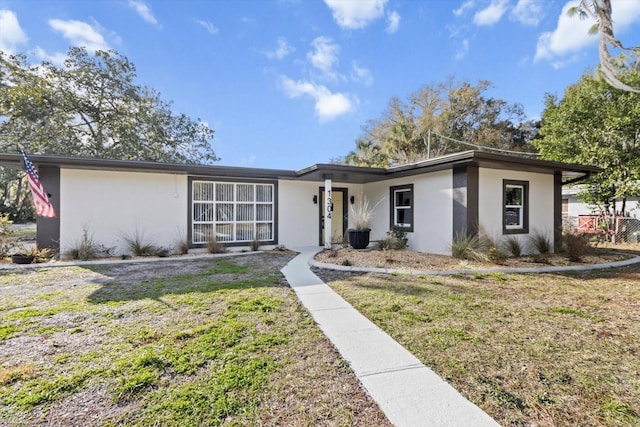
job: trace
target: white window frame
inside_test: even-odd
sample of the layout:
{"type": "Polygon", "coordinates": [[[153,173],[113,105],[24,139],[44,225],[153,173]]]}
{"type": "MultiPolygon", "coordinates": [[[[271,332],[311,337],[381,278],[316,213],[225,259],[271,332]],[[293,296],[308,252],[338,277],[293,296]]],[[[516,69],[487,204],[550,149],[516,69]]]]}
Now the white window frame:
{"type": "Polygon", "coordinates": [[[413,184],[395,186],[391,187],[391,227],[396,226],[404,227],[409,231],[413,231],[415,219],[414,208],[414,191],[413,184]],[[410,195],[411,204],[407,206],[396,206],[396,194],[408,192],[410,195]],[[411,223],[398,223],[399,210],[408,210],[411,214],[411,223]]]}
{"type": "Polygon", "coordinates": [[[505,234],[522,233],[528,233],[528,199],[529,183],[525,181],[504,180],[503,185],[503,209],[502,213],[503,217],[503,230],[505,234]],[[520,200],[520,204],[507,204],[507,190],[519,190],[521,194],[520,200]],[[506,217],[507,210],[517,210],[518,221],[517,224],[507,224],[506,217]]]}
{"type": "Polygon", "coordinates": [[[192,180],[191,232],[192,244],[205,244],[209,236],[199,230],[203,228],[209,228],[219,242],[232,244],[241,243],[249,243],[257,239],[262,242],[270,242],[275,241],[275,185],[270,183],[239,182],[221,181],[192,180]],[[221,220],[217,219],[218,207],[231,205],[232,218],[221,220]],[[251,200],[238,200],[238,186],[252,187],[251,200]],[[250,206],[249,210],[251,219],[247,220],[237,220],[240,205],[250,206]],[[226,198],[218,200],[218,186],[231,186],[231,191],[224,194],[232,195],[231,199],[226,198]],[[258,191],[261,187],[269,189],[267,193],[271,196],[269,201],[258,201],[258,191]],[[210,198],[198,199],[196,195],[206,193],[199,191],[203,185],[211,186],[210,198]],[[258,219],[258,211],[260,206],[267,206],[267,219],[258,219]],[[196,218],[197,212],[209,212],[210,219],[204,220],[196,218]],[[218,233],[219,226],[229,229],[227,233],[218,233]]]}

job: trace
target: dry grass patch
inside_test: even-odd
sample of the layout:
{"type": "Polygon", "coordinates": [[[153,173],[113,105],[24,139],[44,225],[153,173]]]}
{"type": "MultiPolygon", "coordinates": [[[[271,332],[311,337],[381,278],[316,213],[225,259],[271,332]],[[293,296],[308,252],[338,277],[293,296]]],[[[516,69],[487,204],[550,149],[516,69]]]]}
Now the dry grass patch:
{"type": "Polygon", "coordinates": [[[407,250],[355,250],[351,248],[341,248],[337,250],[319,252],[315,260],[328,264],[345,265],[357,267],[382,268],[403,271],[434,271],[486,269],[521,268],[528,268],[544,266],[560,266],[597,264],[628,259],[630,255],[617,251],[613,251],[609,248],[600,248],[589,254],[582,257],[580,261],[569,261],[567,257],[561,254],[547,254],[540,256],[510,257],[499,263],[457,259],[449,256],[424,253],[407,250]]]}
{"type": "Polygon", "coordinates": [[[355,377],[319,330],[278,271],[293,255],[272,253],[221,259],[132,264],[79,268],[54,268],[0,273],[0,322],[5,332],[0,337],[0,425],[188,425],[389,425],[382,413],[362,389],[355,377]]]}
{"type": "Polygon", "coordinates": [[[485,410],[502,425],[527,426],[640,426],[640,266],[636,265],[625,269],[587,272],[583,273],[510,275],[496,273],[448,277],[363,274],[354,274],[331,271],[318,271],[330,286],[471,400],[485,410]]]}

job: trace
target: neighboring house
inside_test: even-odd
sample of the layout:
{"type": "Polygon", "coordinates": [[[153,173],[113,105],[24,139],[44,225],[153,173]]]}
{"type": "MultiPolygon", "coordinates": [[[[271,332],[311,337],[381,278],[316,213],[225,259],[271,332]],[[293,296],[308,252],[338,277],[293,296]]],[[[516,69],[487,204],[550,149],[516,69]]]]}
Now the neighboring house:
{"type": "MultiPolygon", "coordinates": [[[[373,240],[383,239],[393,225],[401,224],[407,228],[410,249],[422,252],[451,254],[450,244],[455,235],[480,231],[496,239],[513,236],[524,239],[534,231],[545,232],[556,246],[561,236],[562,222],[562,180],[568,178],[577,181],[599,171],[596,167],[566,164],[476,151],[468,151],[411,164],[387,168],[369,168],[330,164],[317,164],[298,171],[146,162],[40,155],[30,156],[58,214],[56,219],[38,218],[38,242],[41,247],[54,247],[64,253],[79,243],[85,230],[97,243],[114,248],[116,255],[128,252],[123,237],[137,232],[156,245],[171,247],[180,239],[188,238],[194,247],[205,247],[207,236],[215,234],[218,240],[229,246],[248,246],[255,239],[267,245],[283,245],[287,247],[314,246],[343,235],[350,224],[348,207],[356,198],[366,196],[376,208],[371,235],[373,240]],[[330,191],[332,203],[331,232],[325,234],[325,191],[330,191]]],[[[0,165],[21,168],[21,156],[0,153],[0,165]]]]}
{"type": "Polygon", "coordinates": [[[579,192],[585,188],[579,186],[566,186],[562,191],[562,212],[564,227],[577,230],[577,232],[604,237],[606,234],[612,241],[619,242],[640,243],[640,197],[627,197],[624,212],[619,212],[622,208],[622,199],[615,199],[615,218],[603,216],[603,212],[596,206],[591,206],[582,202],[579,197],[579,192]]]}
{"type": "MultiPolygon", "coordinates": [[[[565,217],[577,218],[580,215],[602,214],[601,213],[596,206],[591,206],[584,203],[580,200],[578,195],[583,188],[580,186],[565,186],[562,191],[563,215],[565,217]]],[[[626,201],[626,208],[624,213],[633,218],[640,218],[640,196],[628,197],[626,201]]],[[[615,209],[618,211],[622,208],[622,199],[616,199],[615,209]]]]}

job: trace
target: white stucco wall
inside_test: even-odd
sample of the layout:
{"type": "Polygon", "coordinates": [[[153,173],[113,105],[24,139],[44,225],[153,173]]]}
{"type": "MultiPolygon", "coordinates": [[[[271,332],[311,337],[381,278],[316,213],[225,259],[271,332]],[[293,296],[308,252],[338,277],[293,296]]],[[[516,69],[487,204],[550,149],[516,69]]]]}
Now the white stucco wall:
{"type": "Polygon", "coordinates": [[[481,230],[489,236],[499,242],[505,237],[502,230],[503,200],[503,180],[517,180],[529,182],[529,233],[511,235],[519,238],[526,250],[528,236],[535,231],[545,233],[553,245],[554,227],[553,209],[554,205],[553,199],[554,177],[550,174],[544,174],[503,170],[479,168],[479,219],[481,230]]]}
{"type": "Polygon", "coordinates": [[[449,245],[452,237],[453,221],[452,178],[452,170],[447,170],[420,175],[367,184],[364,185],[364,191],[372,204],[377,205],[371,235],[372,240],[383,240],[390,228],[390,187],[408,184],[413,184],[414,195],[414,231],[407,234],[409,248],[416,251],[440,254],[450,254],[449,245]]]}
{"type": "MultiPolygon", "coordinates": [[[[320,205],[323,201],[318,199],[318,204],[313,203],[313,195],[319,195],[320,188],[324,186],[324,182],[313,182],[280,180],[278,184],[278,243],[289,248],[311,246],[318,246],[320,242],[319,232],[320,210],[320,205]]],[[[347,188],[349,197],[362,193],[362,186],[355,184],[347,184],[339,182],[332,182],[332,188],[347,188]]]]}
{"type": "Polygon", "coordinates": [[[113,255],[128,253],[123,236],[133,235],[137,230],[149,243],[173,250],[180,236],[186,239],[188,218],[188,184],[186,176],[170,174],[62,169],[60,173],[60,192],[61,196],[60,219],[60,246],[62,255],[80,242],[84,226],[96,242],[109,248],[114,247],[113,255]]]}
{"type": "MultiPolygon", "coordinates": [[[[568,216],[572,217],[576,217],[579,215],[599,214],[597,207],[588,205],[580,201],[577,195],[573,194],[570,195],[564,194],[562,199],[568,199],[568,216]]],[[[640,198],[636,197],[627,198],[625,210],[627,211],[632,218],[640,218],[640,198]]],[[[620,210],[622,207],[622,199],[616,199],[616,210],[620,210]]]]}

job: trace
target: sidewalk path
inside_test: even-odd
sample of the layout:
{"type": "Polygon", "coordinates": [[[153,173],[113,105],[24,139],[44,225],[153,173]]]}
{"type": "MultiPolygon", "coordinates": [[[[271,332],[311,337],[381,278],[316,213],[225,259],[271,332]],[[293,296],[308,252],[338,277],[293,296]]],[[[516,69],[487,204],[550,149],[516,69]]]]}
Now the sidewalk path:
{"type": "Polygon", "coordinates": [[[434,426],[449,427],[500,426],[480,408],[467,400],[392,338],[356,310],[309,270],[309,262],[320,249],[316,247],[294,249],[301,253],[281,270],[289,283],[321,329],[351,367],[368,392],[395,426],[434,426]]]}

